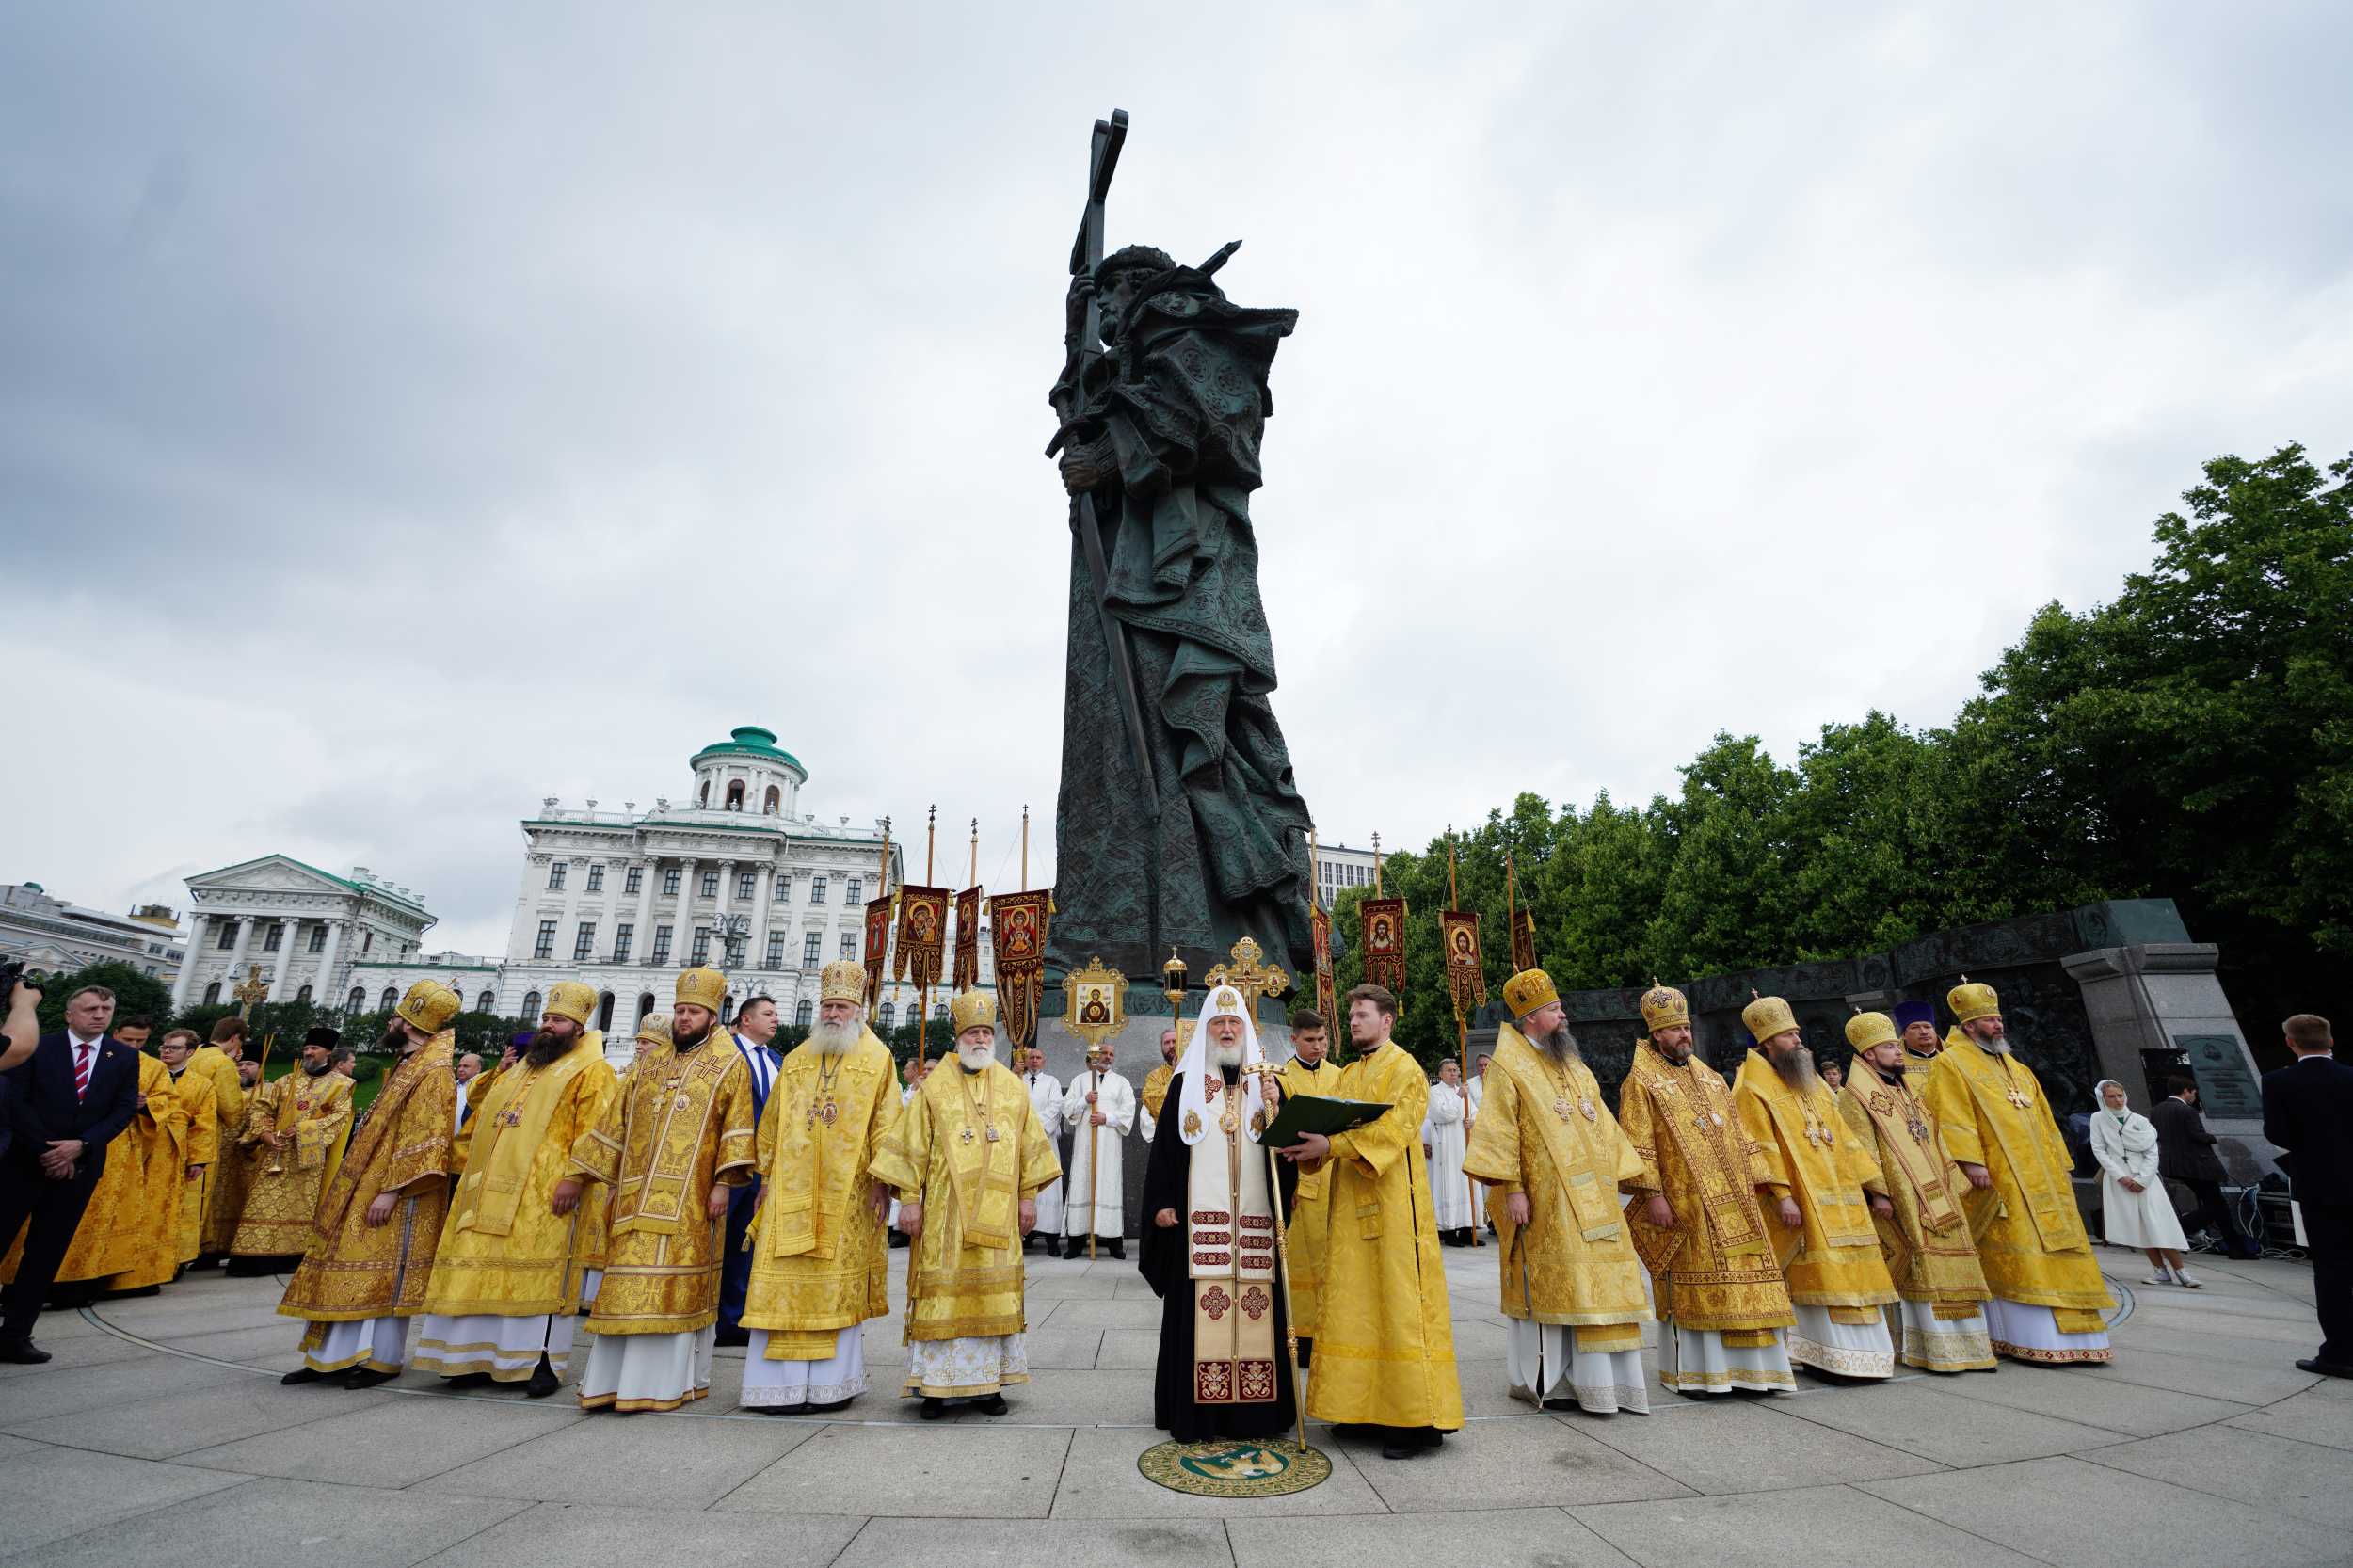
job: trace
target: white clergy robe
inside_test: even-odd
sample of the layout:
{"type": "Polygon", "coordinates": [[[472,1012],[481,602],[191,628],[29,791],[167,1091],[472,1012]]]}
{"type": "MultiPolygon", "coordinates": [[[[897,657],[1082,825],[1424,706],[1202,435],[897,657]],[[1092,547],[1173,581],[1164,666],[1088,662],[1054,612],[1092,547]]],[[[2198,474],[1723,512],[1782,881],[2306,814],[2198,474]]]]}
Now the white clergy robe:
{"type": "Polygon", "coordinates": [[[1428,1147],[1433,1219],[1440,1231],[1470,1228],[1475,1223],[1468,1181],[1463,1171],[1466,1143],[1464,1098],[1461,1091],[1441,1081],[1432,1084],[1421,1135],[1428,1147]]]}
{"type": "MultiPolygon", "coordinates": [[[[1056,1145],[1063,1128],[1063,1085],[1052,1074],[1041,1071],[1022,1074],[1024,1083],[1049,1144],[1056,1145]]],[[[1036,1193],[1036,1232],[1048,1237],[1062,1233],[1064,1207],[1061,1187],[1059,1183],[1050,1183],[1036,1193]]]]}
{"type": "MultiPolygon", "coordinates": [[[[1474,1128],[1482,1103],[1484,1088],[1483,1074],[1471,1079],[1465,1088],[1470,1118],[1466,1124],[1466,1142],[1468,1128],[1474,1128]]],[[[1474,1225],[1487,1225],[1492,1230],[1486,1217],[1486,1184],[1472,1179],[1469,1184],[1474,1225]]]]}
{"type": "Polygon", "coordinates": [[[1124,1236],[1124,1209],[1122,1141],[1131,1129],[1138,1108],[1133,1086],[1115,1070],[1100,1073],[1090,1070],[1076,1076],[1064,1096],[1063,1118],[1073,1133],[1070,1174],[1064,1188],[1064,1235],[1082,1236],[1090,1233],[1106,1240],[1124,1236]],[[1089,1121],[1091,1111],[1101,1111],[1107,1121],[1099,1128],[1089,1121]],[[1091,1091],[1097,1096],[1094,1107],[1086,1102],[1091,1091]]]}

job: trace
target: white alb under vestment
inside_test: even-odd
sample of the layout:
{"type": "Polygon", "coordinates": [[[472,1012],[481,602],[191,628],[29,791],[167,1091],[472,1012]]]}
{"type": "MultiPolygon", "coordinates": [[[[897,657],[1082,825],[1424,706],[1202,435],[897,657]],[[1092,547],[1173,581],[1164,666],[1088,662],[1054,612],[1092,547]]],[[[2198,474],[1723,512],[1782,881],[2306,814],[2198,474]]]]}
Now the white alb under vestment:
{"type": "Polygon", "coordinates": [[[301,1341],[305,1366],[311,1370],[328,1374],[363,1367],[373,1371],[398,1372],[404,1366],[411,1319],[387,1316],[357,1320],[311,1322],[301,1341]]]}
{"type": "Polygon", "coordinates": [[[1888,1328],[1902,1365],[1942,1372],[1960,1370],[1993,1370],[1990,1331],[1982,1310],[1964,1319],[1942,1319],[1935,1315],[1936,1303],[1905,1299],[1884,1306],[1888,1328]]]}
{"type": "Polygon", "coordinates": [[[1138,1104],[1133,1087],[1117,1070],[1098,1073],[1091,1069],[1076,1076],[1064,1096],[1063,1119],[1073,1134],[1069,1172],[1064,1187],[1064,1234],[1084,1238],[1092,1222],[1092,1234],[1108,1240],[1125,1236],[1123,1175],[1124,1140],[1134,1123],[1138,1104]],[[1098,1128],[1088,1120],[1091,1111],[1103,1112],[1107,1122],[1098,1128]],[[1097,1103],[1090,1107],[1085,1096],[1095,1092],[1097,1103]],[[1099,1177],[1096,1150],[1100,1147],[1099,1177]]]}
{"type": "Polygon", "coordinates": [[[791,1407],[805,1404],[831,1404],[847,1400],[868,1391],[863,1364],[862,1325],[851,1325],[839,1329],[832,1356],[819,1361],[767,1358],[768,1330],[750,1329],[740,1404],[746,1408],[791,1407]]]}
{"type": "Polygon", "coordinates": [[[541,1314],[529,1316],[426,1314],[423,1319],[418,1352],[420,1368],[453,1376],[478,1371],[488,1372],[499,1381],[513,1381],[532,1374],[543,1353],[556,1375],[565,1373],[578,1321],[573,1314],[541,1314]]]}
{"type": "Polygon", "coordinates": [[[1463,1171],[1467,1137],[1464,1096],[1460,1090],[1442,1081],[1430,1085],[1428,1108],[1420,1134],[1429,1150],[1428,1165],[1435,1226],[1441,1231],[1470,1228],[1476,1222],[1468,1180],[1463,1171]]]}
{"type": "Polygon", "coordinates": [[[1507,1318],[1507,1380],[1512,1396],[1539,1403],[1546,1400],[1573,1398],[1585,1413],[1599,1415],[1620,1412],[1649,1415],[1646,1374],[1639,1347],[1612,1352],[1584,1352],[1575,1349],[1574,1327],[1507,1318]]]}
{"type": "Polygon", "coordinates": [[[1883,1311],[1874,1308],[1868,1323],[1853,1324],[1834,1321],[1832,1307],[1794,1303],[1796,1324],[1785,1334],[1789,1359],[1826,1373],[1848,1378],[1877,1379],[1892,1377],[1895,1370],[1895,1348],[1883,1311]]]}
{"type": "Polygon", "coordinates": [[[2051,1306],[2015,1302],[1996,1296],[1986,1304],[1986,1320],[1992,1341],[2003,1354],[2045,1364],[2067,1362],[2104,1362],[2110,1358],[2110,1343],[2105,1329],[2080,1333],[2061,1332],[2051,1306]],[[2020,1352],[2033,1352],[2022,1358],[2020,1352]]]}
{"type": "MultiPolygon", "coordinates": [[[[1059,1139],[1064,1126],[1062,1118],[1063,1085],[1051,1073],[1040,1071],[1022,1074],[1024,1083],[1049,1144],[1059,1147],[1059,1139]]],[[[1039,1191],[1035,1197],[1036,1218],[1034,1234],[1056,1237],[1062,1233],[1064,1207],[1060,1183],[1051,1183],[1039,1191]]]]}
{"type": "MultiPolygon", "coordinates": [[[[1474,1225],[1485,1225],[1492,1228],[1487,1218],[1487,1186],[1482,1182],[1471,1180],[1469,1186],[1474,1225]]],[[[1474,1126],[1482,1103],[1484,1083],[1482,1074],[1470,1080],[1465,1089],[1470,1119],[1466,1124],[1466,1141],[1469,1127],[1474,1126]]]]}
{"type": "Polygon", "coordinates": [[[2160,1175],[2156,1130],[2149,1118],[2128,1111],[2122,1118],[2104,1107],[2090,1115],[2090,1145],[2101,1171],[2103,1237],[2109,1244],[2138,1249],[2186,1251],[2188,1241],[2160,1175]],[[2132,1192],[2122,1185],[2127,1178],[2140,1183],[2140,1192],[2132,1192]]]}
{"type": "Polygon", "coordinates": [[[716,1324],[697,1330],[661,1334],[592,1336],[592,1344],[578,1383],[582,1400],[610,1400],[618,1411],[666,1409],[705,1397],[710,1387],[716,1324]]]}
{"type": "Polygon", "coordinates": [[[1684,1328],[1662,1319],[1659,1333],[1659,1374],[1662,1384],[1680,1393],[1702,1394],[1727,1393],[1737,1389],[1762,1392],[1794,1392],[1796,1384],[1786,1343],[1787,1330],[1774,1329],[1763,1345],[1728,1347],[1721,1331],[1684,1328]]]}

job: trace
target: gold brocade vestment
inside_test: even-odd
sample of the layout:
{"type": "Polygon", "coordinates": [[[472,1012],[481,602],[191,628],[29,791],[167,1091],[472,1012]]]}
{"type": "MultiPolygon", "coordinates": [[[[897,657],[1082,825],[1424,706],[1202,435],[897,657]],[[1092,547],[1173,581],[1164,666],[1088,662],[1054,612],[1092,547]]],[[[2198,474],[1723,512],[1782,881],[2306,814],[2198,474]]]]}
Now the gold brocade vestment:
{"type": "Polygon", "coordinates": [[[711,1216],[707,1203],[713,1186],[742,1186],[752,1180],[756,1134],[749,1068],[728,1032],[714,1025],[704,1042],[681,1054],[673,1045],[655,1045],[638,1059],[626,1085],[609,1100],[600,1122],[572,1145],[570,1173],[610,1187],[608,1256],[588,1328],[597,1335],[692,1333],[716,1322],[726,1218],[711,1216]]]}
{"type": "Polygon", "coordinates": [[[1734,1096],[1744,1131],[1759,1151],[1765,1180],[1775,1198],[1793,1197],[1801,1214],[1799,1228],[1785,1227],[1775,1205],[1763,1205],[1765,1218],[1793,1304],[1833,1308],[1834,1321],[1865,1321],[1865,1312],[1897,1299],[1881,1255],[1865,1192],[1879,1190],[1884,1182],[1874,1153],[1847,1128],[1831,1090],[1817,1080],[1807,1094],[1788,1085],[1759,1051],[1751,1051],[1737,1076],[1734,1096]]]}
{"type": "Polygon", "coordinates": [[[1639,1156],[1647,1162],[1675,1221],[1668,1230],[1648,1225],[1638,1201],[1627,1216],[1637,1248],[1652,1275],[1656,1311],[1689,1330],[1724,1334],[1728,1344],[1757,1345],[1795,1321],[1785,1282],[1768,1237],[1753,1185],[1765,1177],[1757,1149],[1742,1129],[1731,1091],[1717,1073],[1694,1054],[1679,1066],[1670,1064],[1647,1039],[1640,1043],[1619,1096],[1619,1124],[1639,1156]]]}
{"type": "Polygon", "coordinates": [[[425,1312],[454,1318],[475,1316],[529,1317],[577,1312],[587,1256],[593,1187],[568,1216],[553,1213],[552,1191],[569,1171],[571,1146],[600,1123],[616,1091],[615,1074],[603,1059],[600,1033],[588,1031],[565,1055],[540,1068],[522,1065],[500,1077],[456,1134],[452,1168],[459,1173],[435,1257],[425,1312]]]}
{"type": "Polygon", "coordinates": [[[758,1131],[757,1159],[762,1185],[759,1212],[748,1241],[754,1256],[742,1320],[744,1328],[766,1330],[768,1359],[822,1361],[834,1356],[840,1330],[888,1313],[884,1223],[872,1207],[869,1169],[901,1113],[893,1055],[869,1029],[846,1051],[829,1058],[807,1040],[786,1056],[775,1078],[758,1131]]]}
{"type": "Polygon", "coordinates": [[[1339,1098],[1387,1104],[1391,1109],[1369,1124],[1331,1139],[1327,1160],[1326,1257],[1305,1413],[1315,1420],[1459,1431],[1464,1417],[1446,1275],[1431,1204],[1429,1174],[1418,1138],[1430,1088],[1418,1062],[1390,1041],[1347,1065],[1333,1092],[1339,1098]]]}
{"type": "Polygon", "coordinates": [[[1175,1070],[1172,1064],[1165,1063],[1149,1071],[1138,1092],[1143,1109],[1157,1122],[1161,1112],[1175,1070]]]}
{"type": "Polygon", "coordinates": [[[216,1159],[208,1164],[200,1183],[199,1253],[225,1253],[241,1216],[250,1170],[235,1144],[245,1126],[248,1096],[243,1084],[238,1064],[214,1045],[205,1044],[193,1050],[183,1067],[183,1081],[210,1085],[215,1102],[216,1159]]]}
{"type": "Polygon", "coordinates": [[[183,1157],[185,1166],[201,1166],[201,1177],[188,1181],[184,1168],[179,1188],[180,1196],[177,1239],[178,1261],[184,1264],[200,1256],[213,1176],[223,1155],[218,1118],[218,1099],[213,1079],[197,1075],[184,1061],[181,1071],[172,1078],[173,1087],[188,1115],[188,1134],[183,1157]]]}
{"type": "Polygon", "coordinates": [[[884,1138],[870,1171],[906,1202],[922,1204],[922,1228],[910,1252],[905,1340],[934,1341],[1014,1335],[1025,1330],[1025,1279],[1018,1205],[1061,1177],[1061,1165],[1021,1080],[995,1062],[971,1075],[952,1056],[925,1079],[884,1138]]]}
{"type": "MultiPolygon", "coordinates": [[[[180,1190],[185,1164],[186,1112],[172,1086],[168,1071],[154,1057],[138,1054],[138,1094],[146,1102],[105,1148],[105,1161],[55,1278],[58,1283],[106,1280],[112,1289],[126,1289],[169,1282],[177,1268],[180,1190]]],[[[10,1247],[0,1264],[0,1279],[13,1280],[22,1245],[10,1247]]]]}
{"type": "Polygon", "coordinates": [[[1553,1063],[1510,1023],[1502,1024],[1463,1169],[1489,1186],[1488,1213],[1497,1231],[1502,1308],[1506,1316],[1537,1323],[1576,1326],[1577,1348],[1594,1353],[1641,1348],[1640,1324],[1650,1318],[1641,1270],[1621,1206],[1620,1184],[1643,1186],[1655,1178],[1603,1101],[1596,1080],[1581,1060],[1553,1063]],[[1512,1223],[1507,1201],[1513,1192],[1525,1192],[1532,1211],[1527,1226],[1512,1223]]]}
{"type": "Polygon", "coordinates": [[[1839,1096],[1839,1109],[1853,1136],[1874,1149],[1895,1213],[1875,1219],[1883,1257],[1897,1293],[1905,1300],[1958,1307],[1961,1317],[1973,1316],[1989,1294],[1961,1204],[1969,1185],[1944,1148],[1933,1115],[1901,1072],[1892,1085],[1860,1059],[1839,1096]]]}
{"type": "Polygon", "coordinates": [[[447,1206],[452,1122],[455,1114],[454,1032],[445,1030],[402,1058],[388,1075],[365,1125],[360,1130],[317,1208],[313,1241],[288,1286],[278,1311],[318,1323],[415,1315],[423,1309],[431,1276],[433,1256],[447,1206]],[[368,1223],[367,1209],[382,1194],[396,1198],[391,1217],[380,1225],[368,1223]]]}
{"type": "Polygon", "coordinates": [[[322,1193],[354,1114],[351,1080],[330,1072],[313,1076],[298,1064],[276,1080],[260,1086],[248,1098],[245,1123],[233,1159],[245,1165],[245,1198],[227,1250],[237,1256],[284,1256],[303,1253],[312,1243],[322,1193]],[[272,1130],[287,1140],[283,1148],[273,1149],[261,1139],[272,1130]]]}
{"type": "Polygon", "coordinates": [[[2061,1333],[2097,1332],[2105,1326],[2101,1315],[2114,1306],[2089,1242],[2071,1180],[2073,1164],[2035,1074],[2016,1059],[1986,1050],[1956,1028],[1936,1061],[1925,1100],[1937,1118],[1945,1150],[1957,1163],[1984,1165],[1992,1180],[1995,1203],[1971,1202],[1973,1238],[1988,1287],[1995,1298],[2053,1308],[2061,1333]]]}
{"type": "MultiPolygon", "coordinates": [[[[1288,1258],[1290,1286],[1291,1321],[1296,1337],[1305,1341],[1313,1338],[1318,1319],[1328,1240],[1328,1168],[1300,1171],[1288,1222],[1288,1258]]],[[[1336,1093],[1341,1070],[1326,1059],[1311,1069],[1294,1057],[1278,1070],[1277,1082],[1283,1096],[1329,1096],[1336,1093]]]]}

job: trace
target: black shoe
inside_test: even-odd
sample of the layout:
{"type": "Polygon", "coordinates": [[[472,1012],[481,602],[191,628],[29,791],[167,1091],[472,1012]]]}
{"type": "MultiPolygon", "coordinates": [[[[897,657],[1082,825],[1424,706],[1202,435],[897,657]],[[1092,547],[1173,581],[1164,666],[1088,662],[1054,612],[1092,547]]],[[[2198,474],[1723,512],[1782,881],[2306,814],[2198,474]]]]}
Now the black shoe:
{"type": "Polygon", "coordinates": [[[357,1390],[369,1388],[392,1382],[399,1375],[397,1371],[382,1371],[370,1368],[363,1366],[353,1368],[344,1377],[343,1385],[347,1389],[357,1390]]]}
{"type": "Polygon", "coordinates": [[[809,1407],[805,1404],[792,1405],[765,1405],[745,1407],[760,1415],[780,1416],[800,1415],[806,1413],[809,1407]]]}
{"type": "Polygon", "coordinates": [[[0,1363],[22,1365],[38,1365],[47,1363],[53,1359],[52,1354],[39,1348],[28,1336],[21,1335],[0,1339],[0,1363]]]}
{"type": "Polygon", "coordinates": [[[836,1413],[848,1407],[853,1400],[845,1399],[829,1402],[814,1402],[803,1407],[808,1415],[836,1413]]]}
{"type": "Polygon", "coordinates": [[[944,1400],[936,1398],[926,1397],[922,1401],[920,1412],[920,1418],[927,1421],[936,1421],[941,1419],[946,1412],[944,1400]]]}
{"type": "Polygon", "coordinates": [[[714,1345],[719,1348],[748,1348],[750,1333],[740,1325],[732,1328],[721,1327],[715,1331],[714,1345]]]}
{"type": "Polygon", "coordinates": [[[460,1374],[444,1379],[444,1387],[453,1390],[465,1390],[485,1387],[495,1381],[490,1373],[478,1371],[460,1374]]]}
{"type": "Polygon", "coordinates": [[[1048,1237],[1046,1245],[1048,1254],[1050,1257],[1059,1258],[1063,1256],[1064,1251],[1060,1238],[1048,1237]]]}
{"type": "Polygon", "coordinates": [[[2315,1358],[2298,1359],[2295,1364],[2298,1369],[2319,1375],[2341,1378],[2353,1378],[2353,1364],[2341,1363],[2315,1358]]]}
{"type": "Polygon", "coordinates": [[[1424,1445],[1417,1438],[1408,1438],[1402,1441],[1394,1441],[1385,1444],[1382,1449],[1382,1457],[1386,1460],[1410,1460],[1419,1457],[1424,1451],[1424,1445]]]}
{"type": "Polygon", "coordinates": [[[526,1397],[534,1400],[544,1399],[556,1393],[561,1386],[561,1381],[544,1355],[524,1386],[526,1397]]]}
{"type": "Polygon", "coordinates": [[[1109,1256],[1114,1259],[1126,1261],[1124,1240],[1115,1240],[1109,1244],[1109,1256]]]}
{"type": "Polygon", "coordinates": [[[991,1395],[975,1402],[973,1407],[985,1416],[999,1416],[1008,1414],[1009,1406],[1003,1396],[1000,1393],[991,1395]]]}
{"type": "Polygon", "coordinates": [[[1548,1411],[1581,1412],[1583,1407],[1575,1400],[1568,1398],[1550,1398],[1542,1401],[1542,1408],[1548,1411]]]}
{"type": "Polygon", "coordinates": [[[281,1384],[292,1385],[322,1381],[328,1374],[305,1366],[284,1374],[280,1380],[281,1384]]]}

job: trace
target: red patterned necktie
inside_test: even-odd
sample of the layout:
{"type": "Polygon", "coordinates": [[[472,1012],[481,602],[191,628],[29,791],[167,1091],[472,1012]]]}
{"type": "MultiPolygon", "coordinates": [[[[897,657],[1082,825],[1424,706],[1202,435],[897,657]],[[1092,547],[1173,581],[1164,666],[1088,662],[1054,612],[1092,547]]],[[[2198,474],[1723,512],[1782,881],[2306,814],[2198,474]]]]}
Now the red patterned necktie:
{"type": "Polygon", "coordinates": [[[94,1059],[95,1045],[84,1045],[77,1043],[77,1053],[75,1074],[77,1100],[85,1099],[94,1059]]]}

